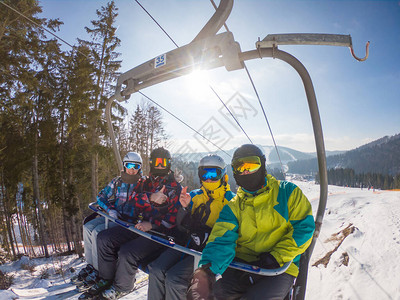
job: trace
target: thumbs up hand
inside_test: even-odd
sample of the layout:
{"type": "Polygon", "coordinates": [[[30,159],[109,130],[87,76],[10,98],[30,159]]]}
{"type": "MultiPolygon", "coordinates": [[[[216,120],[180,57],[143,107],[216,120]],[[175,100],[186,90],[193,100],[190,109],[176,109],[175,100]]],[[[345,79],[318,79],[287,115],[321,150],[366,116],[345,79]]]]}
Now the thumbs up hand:
{"type": "Polygon", "coordinates": [[[191,200],[191,197],[189,193],[187,193],[187,188],[188,188],[187,186],[182,189],[179,200],[182,206],[182,207],[186,208],[189,204],[191,200]]]}
{"type": "Polygon", "coordinates": [[[164,203],[168,198],[168,196],[164,194],[165,188],[165,186],[163,186],[158,192],[154,193],[150,196],[150,201],[160,205],[164,203]]]}

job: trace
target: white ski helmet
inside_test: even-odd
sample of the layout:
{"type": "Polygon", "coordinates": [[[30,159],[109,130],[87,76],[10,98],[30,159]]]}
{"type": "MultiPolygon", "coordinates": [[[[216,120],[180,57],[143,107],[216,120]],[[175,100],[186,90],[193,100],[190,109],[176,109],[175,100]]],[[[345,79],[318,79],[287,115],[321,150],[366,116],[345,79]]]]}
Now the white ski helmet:
{"type": "Polygon", "coordinates": [[[124,156],[123,161],[123,163],[128,162],[133,162],[140,163],[142,165],[143,162],[141,157],[138,153],[134,152],[129,152],[124,156]]]}
{"type": "Polygon", "coordinates": [[[226,182],[227,180],[226,169],[226,165],[224,161],[220,156],[212,154],[211,154],[202,158],[199,163],[198,170],[198,174],[200,181],[201,182],[207,179],[210,179],[214,181],[217,180],[222,179],[221,184],[226,182]],[[210,170],[213,169],[215,170],[210,170]]]}
{"type": "Polygon", "coordinates": [[[224,161],[220,156],[212,154],[209,154],[201,159],[199,163],[199,167],[217,167],[223,169],[225,169],[226,165],[224,161]]]}

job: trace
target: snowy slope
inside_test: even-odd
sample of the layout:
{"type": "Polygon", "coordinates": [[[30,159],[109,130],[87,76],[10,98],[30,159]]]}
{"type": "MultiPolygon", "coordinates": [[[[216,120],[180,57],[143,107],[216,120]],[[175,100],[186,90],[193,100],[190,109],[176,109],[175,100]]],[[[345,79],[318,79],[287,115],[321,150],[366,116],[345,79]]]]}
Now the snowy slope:
{"type": "Polygon", "coordinates": [[[400,254],[400,192],[363,190],[358,189],[329,186],[328,204],[321,233],[314,250],[311,265],[336,248],[339,243],[338,239],[332,239],[333,235],[349,226],[354,226],[354,231],[345,238],[337,250],[332,254],[329,262],[326,267],[322,265],[310,268],[307,299],[400,299],[400,266],[397,259],[400,254]],[[344,252],[348,254],[348,266],[343,264],[344,252]]]}
{"type": "MultiPolygon", "coordinates": [[[[306,300],[335,299],[389,299],[400,300],[400,264],[396,261],[400,254],[400,191],[374,191],[370,190],[329,186],[328,202],[322,230],[314,250],[310,264],[306,300]],[[317,262],[318,266],[311,266],[317,262]]],[[[21,261],[0,266],[0,270],[16,274],[15,284],[11,288],[30,289],[64,284],[61,275],[52,274],[48,279],[38,279],[39,270],[32,275],[20,269],[21,261]]],[[[311,182],[305,182],[293,180],[304,192],[313,204],[314,215],[317,209],[319,193],[319,187],[311,182]]],[[[78,269],[85,264],[75,256],[64,257],[62,263],[65,270],[68,265],[78,269]]],[[[123,298],[143,300],[147,299],[147,288],[145,287],[123,298]]],[[[57,262],[42,259],[36,261],[37,269],[44,268],[54,269],[57,262]]],[[[0,291],[0,299],[12,299],[12,291],[0,291]]],[[[65,271],[65,278],[72,276],[71,272],[65,271]]],[[[77,299],[77,296],[65,299],[77,299]]],[[[139,277],[145,275],[140,272],[139,277]]],[[[47,299],[44,297],[36,299],[47,299]]]]}

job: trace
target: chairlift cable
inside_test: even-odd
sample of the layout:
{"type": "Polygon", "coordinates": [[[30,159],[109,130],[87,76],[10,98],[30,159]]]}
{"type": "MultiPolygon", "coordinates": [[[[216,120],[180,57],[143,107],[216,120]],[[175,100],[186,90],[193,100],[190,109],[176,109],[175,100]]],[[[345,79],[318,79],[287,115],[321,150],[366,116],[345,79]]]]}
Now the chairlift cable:
{"type": "MultiPolygon", "coordinates": [[[[245,62],[243,60],[243,64],[249,79],[251,83],[258,100],[259,103],[262,110],[271,135],[278,158],[280,163],[283,176],[286,177],[284,170],[282,161],[280,157],[279,151],[270,125],[263,106],[257,90],[255,86],[254,82],[247,67],[245,62]]],[[[214,1],[215,0],[210,0],[210,1],[213,6],[216,11],[217,7],[214,1]]],[[[227,22],[224,22],[224,26],[227,31],[230,32],[226,23],[227,22]]],[[[233,115],[231,114],[232,116],[238,124],[240,128],[242,128],[233,115]]],[[[249,139],[252,144],[254,144],[253,143],[247,135],[245,132],[246,135],[249,139]]],[[[226,106],[222,101],[221,99],[220,99],[222,103],[226,106]]],[[[229,112],[230,112],[228,108],[227,108],[229,112]]]]}
{"type": "Polygon", "coordinates": [[[77,52],[81,54],[87,58],[89,58],[89,57],[77,49],[76,48],[76,47],[72,45],[60,37],[53,33],[42,25],[40,24],[39,24],[30,18],[26,16],[25,15],[14,8],[8,5],[3,1],[0,1],[1,5],[2,4],[13,11],[29,21],[30,22],[34,24],[36,26],[41,28],[47,32],[52,35],[59,40],[69,46],[73,49],[76,49],[77,52]]]}
{"type": "Polygon", "coordinates": [[[217,145],[203,135],[192,127],[182,120],[166,109],[162,106],[146,95],[143,92],[139,91],[137,92],[141,94],[141,95],[159,107],[166,112],[179,121],[192,130],[202,137],[202,138],[206,140],[223,152],[230,157],[232,156],[217,145]]]}
{"type": "Polygon", "coordinates": [[[255,93],[257,97],[259,103],[262,110],[271,135],[278,158],[280,162],[281,168],[284,178],[285,179],[286,177],[282,162],[278,149],[272,130],[267,117],[262,103],[257,90],[251,76],[247,67],[245,63],[244,62],[244,66],[247,74],[253,87],[255,93]]]}
{"type": "MultiPolygon", "coordinates": [[[[213,86],[209,85],[210,88],[221,102],[241,129],[246,136],[252,144],[254,144],[253,143],[246,132],[245,131],[236,118],[217,93],[212,87],[213,86]]],[[[168,37],[174,44],[178,49],[179,47],[178,45],[172,38],[163,28],[147,10],[142,6],[138,0],[135,0],[135,1],[149,16],[159,27],[168,37]]],[[[229,33],[229,30],[227,26],[225,24],[225,27],[229,33]]],[[[213,4],[216,8],[215,3],[213,3],[213,4]]],[[[219,149],[223,151],[222,149],[218,147],[219,149]]]]}
{"type": "Polygon", "coordinates": [[[179,47],[178,45],[172,38],[164,29],[153,17],[141,4],[138,0],[135,0],[135,1],[148,15],[158,26],[168,37],[174,44],[178,49],[179,47]]]}
{"type": "Polygon", "coordinates": [[[245,134],[246,136],[252,144],[253,144],[252,140],[250,138],[244,130],[240,124],[234,116],[226,105],[216,92],[212,87],[210,84],[210,89],[214,92],[217,97],[225,107],[231,115],[236,122],[237,124],[245,134]]]}

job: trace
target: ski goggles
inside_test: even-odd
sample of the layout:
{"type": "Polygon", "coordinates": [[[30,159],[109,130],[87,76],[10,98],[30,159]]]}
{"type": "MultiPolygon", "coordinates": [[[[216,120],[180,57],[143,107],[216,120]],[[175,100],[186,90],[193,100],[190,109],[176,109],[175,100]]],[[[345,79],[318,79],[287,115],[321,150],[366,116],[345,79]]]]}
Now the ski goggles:
{"type": "Polygon", "coordinates": [[[166,166],[170,163],[170,159],[164,158],[155,158],[150,160],[150,164],[154,166],[155,167],[162,165],[160,166],[164,167],[168,167],[166,166]]]}
{"type": "Polygon", "coordinates": [[[137,163],[129,162],[124,162],[124,167],[127,169],[132,169],[139,170],[141,168],[141,164],[137,163]]]}
{"type": "Polygon", "coordinates": [[[205,181],[209,179],[213,181],[216,181],[222,178],[223,174],[223,170],[221,168],[211,167],[200,167],[198,170],[198,174],[199,178],[203,181],[205,181]]]}
{"type": "Polygon", "coordinates": [[[250,157],[245,157],[236,159],[232,161],[232,169],[235,175],[236,174],[241,174],[246,171],[250,173],[257,171],[261,166],[261,162],[260,157],[256,156],[248,156],[250,157]]]}

